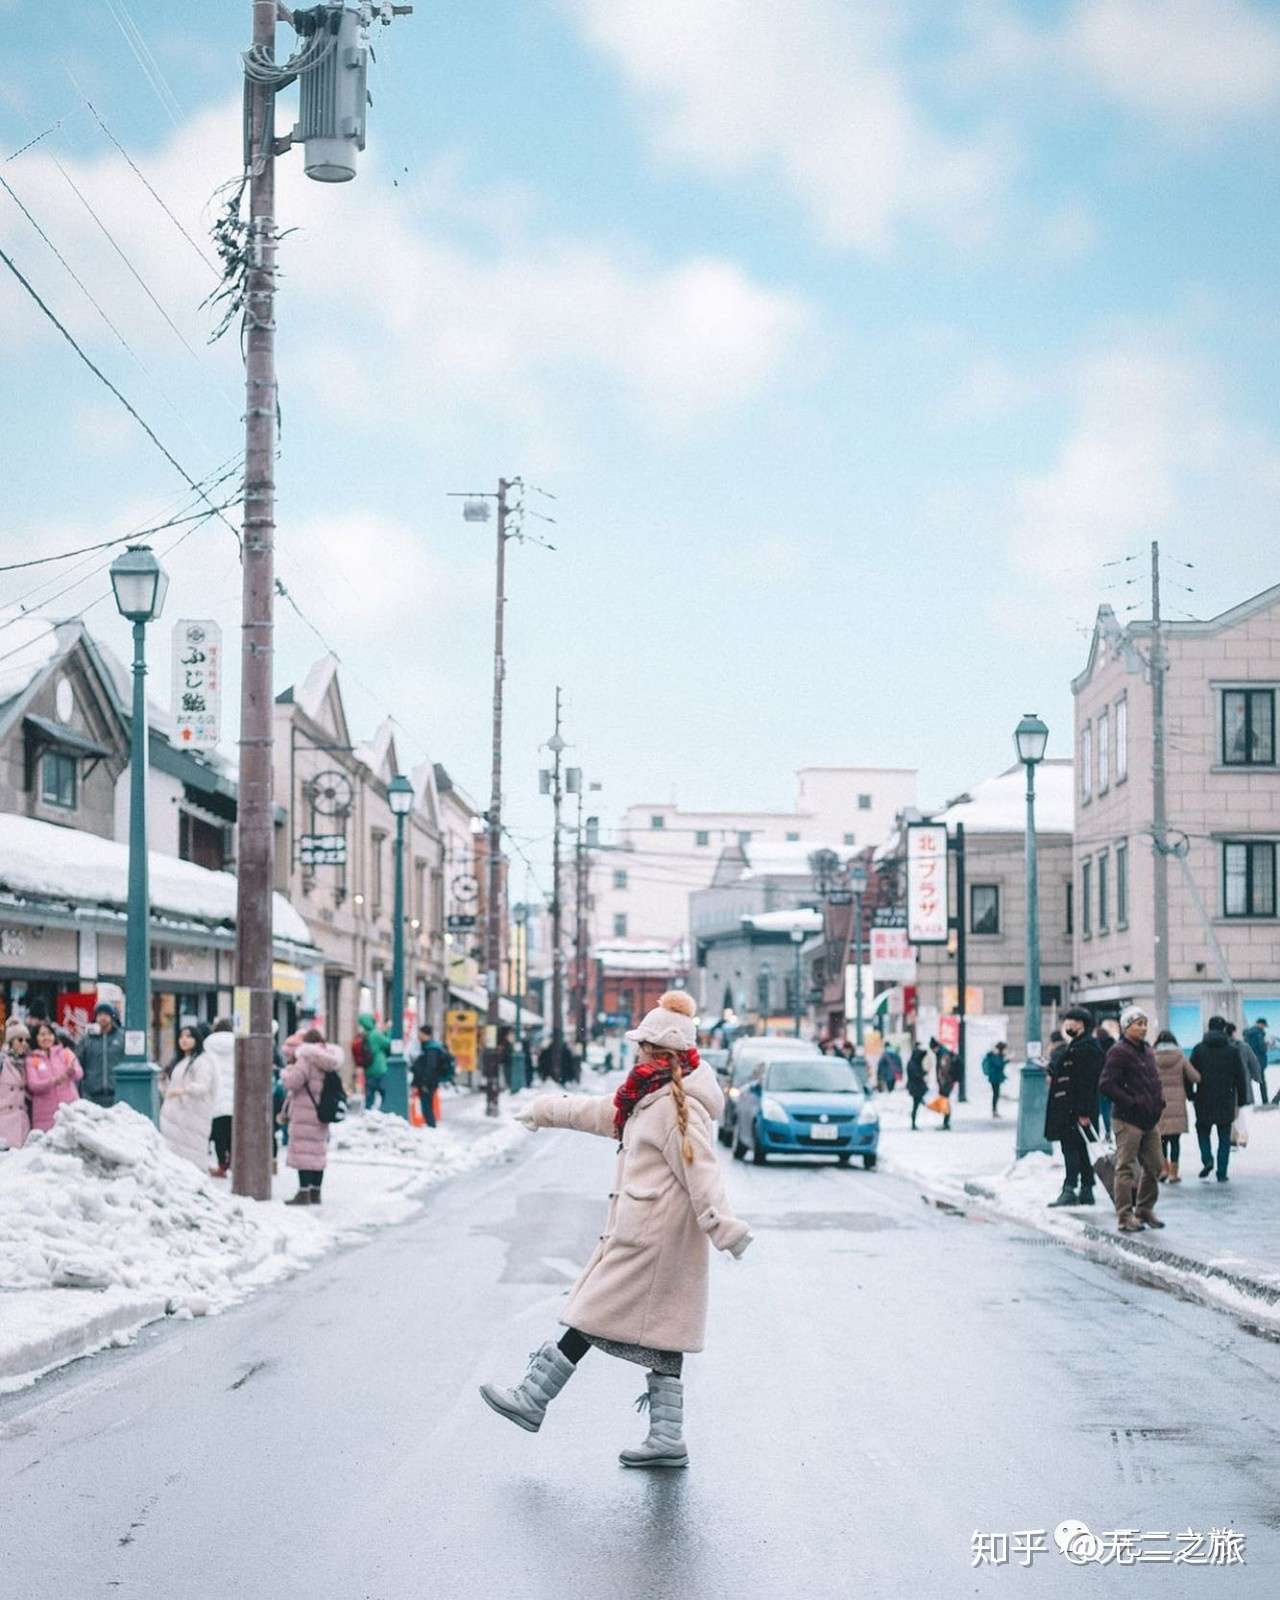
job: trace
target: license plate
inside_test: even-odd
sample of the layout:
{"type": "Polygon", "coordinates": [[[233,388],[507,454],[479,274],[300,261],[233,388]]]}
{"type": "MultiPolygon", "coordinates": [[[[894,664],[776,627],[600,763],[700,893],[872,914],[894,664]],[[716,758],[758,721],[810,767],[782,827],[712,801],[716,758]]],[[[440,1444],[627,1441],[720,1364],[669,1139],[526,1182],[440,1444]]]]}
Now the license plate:
{"type": "Polygon", "coordinates": [[[837,1140],[840,1132],[836,1126],[828,1125],[815,1125],[810,1128],[810,1137],[815,1140],[837,1140]]]}

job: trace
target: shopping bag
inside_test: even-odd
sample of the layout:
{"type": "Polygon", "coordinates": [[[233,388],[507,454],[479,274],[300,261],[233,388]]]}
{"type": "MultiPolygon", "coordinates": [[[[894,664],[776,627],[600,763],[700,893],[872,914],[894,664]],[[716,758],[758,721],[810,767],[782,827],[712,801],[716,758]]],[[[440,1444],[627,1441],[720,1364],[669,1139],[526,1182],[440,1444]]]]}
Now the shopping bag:
{"type": "Polygon", "coordinates": [[[947,1097],[939,1095],[926,1102],[926,1108],[944,1117],[950,1114],[950,1103],[947,1097]]]}
{"type": "MultiPolygon", "coordinates": [[[[1092,1162],[1093,1171],[1111,1199],[1114,1201],[1116,1164],[1114,1153],[1104,1149],[1092,1162]]],[[[1090,1124],[1083,1129],[1087,1143],[1102,1146],[1096,1129],[1090,1124]]]]}
{"type": "Polygon", "coordinates": [[[426,1125],[425,1118],[421,1108],[421,1090],[411,1089],[409,1099],[410,1121],[412,1126],[421,1127],[426,1125]]]}
{"type": "Polygon", "coordinates": [[[1236,1148],[1242,1148],[1247,1147],[1249,1141],[1248,1134],[1248,1120],[1245,1107],[1239,1107],[1232,1125],[1231,1136],[1231,1147],[1236,1148]]]}

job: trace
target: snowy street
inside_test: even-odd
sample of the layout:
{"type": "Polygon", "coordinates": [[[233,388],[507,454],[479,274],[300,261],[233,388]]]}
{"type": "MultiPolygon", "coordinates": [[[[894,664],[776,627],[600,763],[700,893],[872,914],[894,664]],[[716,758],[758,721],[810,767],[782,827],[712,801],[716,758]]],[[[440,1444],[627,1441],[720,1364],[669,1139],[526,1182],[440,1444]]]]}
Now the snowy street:
{"type": "Polygon", "coordinates": [[[35,1595],[308,1597],[312,1600],[407,1600],[424,1594],[529,1600],[979,1592],[998,1582],[1012,1593],[1077,1594],[1081,1583],[1052,1542],[1059,1523],[1173,1535],[1229,1526],[1246,1535],[1245,1566],[1096,1577],[1107,1593],[1272,1595],[1280,1572],[1280,1345],[1246,1334],[1228,1316],[1134,1283],[1025,1229],[939,1211],[900,1175],[782,1163],[759,1170],[725,1161],[733,1202],[757,1235],[743,1262],[714,1259],[708,1351],[686,1365],[691,1470],[667,1476],[624,1473],[615,1452],[644,1433],[631,1402],[644,1386],[640,1371],[592,1350],[533,1437],[486,1411],[475,1392],[481,1380],[516,1381],[529,1351],[555,1333],[560,1298],[598,1234],[614,1156],[607,1141],[543,1131],[518,1147],[513,1165],[468,1172],[428,1195],[424,1214],[210,1319],[153,1325],[131,1350],[109,1351],[0,1402],[0,1481],[9,1507],[0,1542],[7,1591],[35,1595]],[[1012,1553],[1001,1577],[973,1570],[972,1535],[1041,1531],[1048,1541],[1026,1570],[1012,1553]]]}

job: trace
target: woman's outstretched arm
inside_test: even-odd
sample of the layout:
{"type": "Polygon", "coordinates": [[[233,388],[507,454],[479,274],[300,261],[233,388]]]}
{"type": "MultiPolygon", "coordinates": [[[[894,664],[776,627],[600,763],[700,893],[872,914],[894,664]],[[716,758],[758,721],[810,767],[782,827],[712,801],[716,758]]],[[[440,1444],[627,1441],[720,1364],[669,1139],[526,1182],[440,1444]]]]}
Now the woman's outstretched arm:
{"type": "Polygon", "coordinates": [[[611,1095],[572,1094],[542,1094],[518,1115],[531,1128],[547,1127],[566,1128],[606,1137],[614,1137],[614,1105],[611,1095]]]}

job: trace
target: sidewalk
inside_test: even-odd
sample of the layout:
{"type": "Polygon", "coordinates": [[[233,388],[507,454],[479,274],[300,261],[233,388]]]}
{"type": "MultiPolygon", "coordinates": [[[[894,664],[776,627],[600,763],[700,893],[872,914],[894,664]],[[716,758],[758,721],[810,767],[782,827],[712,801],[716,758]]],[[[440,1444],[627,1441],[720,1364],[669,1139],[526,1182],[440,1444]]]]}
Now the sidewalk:
{"type": "Polygon", "coordinates": [[[429,1190],[459,1173],[506,1162],[528,1135],[511,1118],[528,1093],[503,1096],[499,1119],[485,1118],[483,1096],[444,1094],[440,1128],[414,1128],[400,1118],[354,1110],[332,1129],[321,1207],[286,1207],[297,1186],[282,1149],[271,1201],[259,1203],[232,1196],[227,1181],[214,1179],[168,1151],[154,1126],[122,1105],[106,1111],[83,1100],[62,1111],[54,1131],[0,1157],[0,1394],[27,1386],[52,1369],[103,1348],[130,1343],[141,1327],[166,1315],[187,1318],[218,1313],[258,1289],[305,1269],[338,1246],[351,1244],[421,1214],[429,1190]]]}
{"type": "Polygon", "coordinates": [[[1182,1138],[1181,1185],[1161,1184],[1158,1213],[1167,1228],[1128,1235],[1116,1232],[1113,1209],[1099,1184],[1094,1208],[1047,1209],[1063,1185],[1063,1166],[1055,1144],[1053,1155],[1033,1153],[1015,1162],[1017,1101],[1002,1101],[1002,1118],[993,1121],[985,1080],[966,1105],[953,1104],[952,1130],[940,1132],[940,1119],[922,1107],[915,1133],[909,1127],[910,1102],[901,1090],[876,1097],[881,1113],[880,1163],[888,1171],[918,1181],[933,1200],[999,1216],[1034,1228],[1072,1249],[1244,1318],[1260,1329],[1280,1336],[1280,1231],[1275,1224],[1280,1191],[1280,1109],[1249,1109],[1249,1147],[1232,1152],[1229,1184],[1197,1179],[1200,1163],[1194,1129],[1182,1138]]]}

